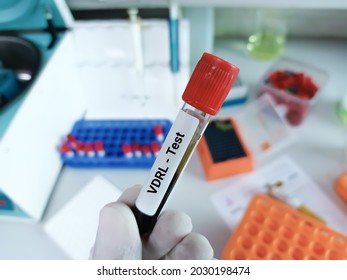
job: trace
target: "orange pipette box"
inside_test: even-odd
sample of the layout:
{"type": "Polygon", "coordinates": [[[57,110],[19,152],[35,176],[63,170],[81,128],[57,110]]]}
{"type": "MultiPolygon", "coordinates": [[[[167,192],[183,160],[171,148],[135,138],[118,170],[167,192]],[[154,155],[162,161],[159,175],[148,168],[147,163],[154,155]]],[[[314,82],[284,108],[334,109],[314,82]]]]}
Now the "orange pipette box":
{"type": "Polygon", "coordinates": [[[254,167],[253,162],[253,156],[243,140],[240,130],[235,120],[231,119],[225,119],[223,120],[219,120],[211,121],[204,134],[197,148],[206,178],[209,181],[234,175],[247,172],[252,171],[254,167]]]}
{"type": "Polygon", "coordinates": [[[339,177],[335,183],[335,190],[337,193],[346,204],[347,202],[347,173],[344,173],[339,177]]]}
{"type": "Polygon", "coordinates": [[[347,236],[337,232],[305,214],[301,213],[285,204],[266,195],[259,194],[254,196],[247,209],[242,220],[229,239],[222,253],[221,259],[260,259],[267,260],[271,259],[296,260],[304,259],[309,260],[320,259],[318,260],[347,259],[347,236]]]}

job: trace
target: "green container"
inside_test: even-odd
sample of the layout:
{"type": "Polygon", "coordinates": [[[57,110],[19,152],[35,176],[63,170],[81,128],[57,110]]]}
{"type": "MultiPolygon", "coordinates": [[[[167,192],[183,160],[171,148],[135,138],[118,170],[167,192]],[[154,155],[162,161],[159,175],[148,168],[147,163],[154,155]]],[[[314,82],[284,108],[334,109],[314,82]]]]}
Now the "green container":
{"type": "Polygon", "coordinates": [[[278,57],[282,54],[285,47],[286,37],[286,23],[284,15],[274,10],[258,10],[255,19],[255,24],[253,33],[249,37],[248,41],[247,48],[251,56],[257,59],[263,60],[267,60],[274,59],[278,57]]]}

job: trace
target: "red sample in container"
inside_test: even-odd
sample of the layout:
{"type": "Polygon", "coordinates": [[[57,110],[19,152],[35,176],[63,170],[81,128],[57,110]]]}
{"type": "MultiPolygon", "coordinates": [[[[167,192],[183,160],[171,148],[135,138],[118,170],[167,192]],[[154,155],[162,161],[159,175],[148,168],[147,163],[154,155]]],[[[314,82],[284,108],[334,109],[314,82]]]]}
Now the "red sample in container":
{"type": "Polygon", "coordinates": [[[161,125],[155,125],[154,128],[154,133],[156,137],[157,141],[162,142],[164,141],[164,136],[163,129],[161,125]]]}
{"type": "Polygon", "coordinates": [[[279,70],[271,73],[268,77],[266,82],[271,84],[274,88],[281,89],[302,99],[307,100],[312,99],[317,92],[319,88],[312,79],[311,77],[301,72],[296,72],[285,70],[279,70]]]}
{"type": "Polygon", "coordinates": [[[132,148],[130,144],[123,144],[122,146],[122,150],[125,157],[130,159],[131,158],[133,157],[133,153],[132,148]]]}
{"type": "Polygon", "coordinates": [[[104,145],[102,141],[95,141],[94,144],[94,148],[96,152],[99,157],[103,157],[105,156],[105,152],[104,145]]]}
{"type": "Polygon", "coordinates": [[[300,124],[301,123],[308,112],[308,107],[306,106],[301,106],[301,105],[294,102],[289,102],[285,105],[287,105],[287,109],[288,108],[286,113],[285,116],[287,120],[290,124],[295,126],[300,124]]]}
{"type": "Polygon", "coordinates": [[[269,73],[266,77],[264,84],[259,93],[259,95],[266,94],[270,94],[274,102],[279,105],[284,105],[287,110],[285,116],[287,122],[291,125],[296,126],[303,122],[304,119],[308,113],[310,103],[311,105],[312,100],[318,92],[319,88],[318,84],[314,81],[312,77],[308,75],[303,71],[298,71],[288,70],[284,67],[269,73]]]}

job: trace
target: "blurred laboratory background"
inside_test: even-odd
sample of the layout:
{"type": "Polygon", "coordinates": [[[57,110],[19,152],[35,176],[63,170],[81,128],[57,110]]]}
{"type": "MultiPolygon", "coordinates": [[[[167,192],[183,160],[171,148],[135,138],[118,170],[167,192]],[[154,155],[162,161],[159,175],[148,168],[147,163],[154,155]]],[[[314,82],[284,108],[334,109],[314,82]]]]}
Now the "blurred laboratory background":
{"type": "Polygon", "coordinates": [[[95,238],[99,212],[102,206],[117,199],[122,192],[133,185],[144,183],[183,102],[182,95],[194,68],[204,52],[213,54],[237,66],[241,71],[220,110],[212,119],[180,179],[170,195],[164,208],[184,211],[192,218],[193,230],[208,237],[217,259],[347,259],[347,2],[343,0],[320,1],[308,0],[292,1],[214,0],[1,0],[0,5],[0,259],[87,259],[95,238]]]}

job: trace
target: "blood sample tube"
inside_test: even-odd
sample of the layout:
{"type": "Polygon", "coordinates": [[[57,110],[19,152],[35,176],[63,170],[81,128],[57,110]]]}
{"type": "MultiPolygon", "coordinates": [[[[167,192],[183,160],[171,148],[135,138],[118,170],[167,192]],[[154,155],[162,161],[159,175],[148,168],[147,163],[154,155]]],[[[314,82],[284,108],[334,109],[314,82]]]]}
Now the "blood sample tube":
{"type": "Polygon", "coordinates": [[[151,232],[156,222],[158,216],[177,181],[184,170],[204,131],[209,122],[211,115],[216,115],[221,107],[233,84],[238,74],[239,69],[233,65],[211,54],[204,53],[195,68],[183,94],[182,98],[185,102],[171,128],[156,159],[135,203],[133,210],[139,229],[141,236],[151,232]]]}

